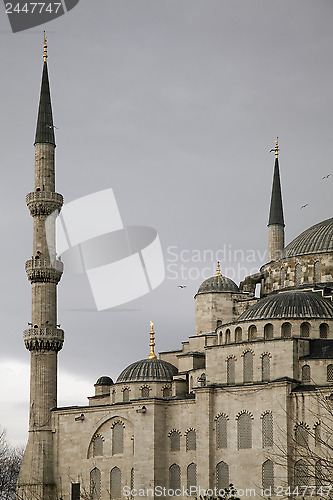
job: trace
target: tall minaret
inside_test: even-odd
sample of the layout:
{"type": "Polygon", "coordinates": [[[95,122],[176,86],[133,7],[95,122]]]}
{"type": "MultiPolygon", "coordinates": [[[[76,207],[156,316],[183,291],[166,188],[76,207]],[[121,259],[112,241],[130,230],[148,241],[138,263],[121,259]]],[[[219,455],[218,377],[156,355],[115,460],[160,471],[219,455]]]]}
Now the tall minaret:
{"type": "Polygon", "coordinates": [[[275,143],[275,164],[272,188],[270,211],[268,224],[269,238],[269,261],[274,261],[279,259],[282,257],[282,253],[284,249],[284,226],[285,228],[284,220],[281,188],[279,168],[279,163],[278,154],[279,156],[278,137],[275,143]]]}
{"type": "Polygon", "coordinates": [[[63,346],[64,332],[57,326],[57,287],[63,271],[63,264],[56,259],[55,246],[55,219],[63,204],[63,197],[55,191],[55,141],[47,63],[47,41],[44,33],[44,60],[35,141],[35,182],[34,191],[28,194],[26,198],[27,205],[33,218],[33,256],[25,265],[28,278],[32,286],[32,304],[31,327],[24,331],[24,344],[31,354],[30,393],[29,436],[18,481],[19,498],[26,499],[55,500],[56,494],[53,466],[53,442],[51,409],[57,406],[57,353],[63,346]]]}

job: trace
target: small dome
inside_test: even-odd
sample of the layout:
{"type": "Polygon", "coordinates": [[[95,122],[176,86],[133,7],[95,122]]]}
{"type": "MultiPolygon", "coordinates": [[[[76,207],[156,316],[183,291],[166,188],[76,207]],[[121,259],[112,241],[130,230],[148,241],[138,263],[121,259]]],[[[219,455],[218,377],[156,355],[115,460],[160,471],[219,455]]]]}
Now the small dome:
{"type": "Polygon", "coordinates": [[[218,276],[214,276],[209,278],[204,281],[200,286],[197,293],[198,294],[222,292],[235,293],[239,293],[239,289],[237,285],[230,279],[226,277],[222,276],[218,276]]]}
{"type": "Polygon", "coordinates": [[[333,319],[333,304],[331,300],[322,296],[320,292],[304,291],[289,291],[267,296],[260,300],[240,315],[237,322],[258,320],[265,319],[295,319],[300,318],[323,319],[333,319]]]}
{"type": "Polygon", "coordinates": [[[284,252],[286,257],[291,257],[308,254],[319,253],[333,252],[333,218],[330,218],[311,227],[306,230],[298,236],[290,243],[286,247],[284,252]]]}
{"type": "Polygon", "coordinates": [[[177,368],[173,365],[165,361],[157,359],[143,359],[130,365],[122,371],[117,380],[117,383],[122,382],[134,382],[139,381],[152,382],[156,381],[161,382],[170,382],[178,372],[177,368]]]}
{"type": "Polygon", "coordinates": [[[113,380],[109,377],[107,376],[103,376],[99,378],[95,384],[95,386],[99,386],[103,385],[110,386],[114,384],[113,380]]]}

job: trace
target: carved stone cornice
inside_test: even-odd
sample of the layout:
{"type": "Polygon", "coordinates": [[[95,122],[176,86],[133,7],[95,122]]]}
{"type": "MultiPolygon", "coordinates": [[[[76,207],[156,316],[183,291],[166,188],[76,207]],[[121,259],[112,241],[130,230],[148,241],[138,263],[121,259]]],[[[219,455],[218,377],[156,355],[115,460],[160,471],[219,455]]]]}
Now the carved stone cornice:
{"type": "Polygon", "coordinates": [[[31,328],[24,331],[24,339],[25,347],[30,351],[52,351],[56,352],[60,351],[63,345],[64,339],[64,330],[57,328],[46,327],[48,328],[31,328]]]}
{"type": "Polygon", "coordinates": [[[63,271],[63,263],[58,260],[52,261],[45,259],[34,258],[29,260],[25,262],[25,268],[28,278],[31,283],[37,282],[54,283],[58,284],[61,278],[63,271]]]}
{"type": "Polygon", "coordinates": [[[26,202],[32,216],[46,216],[52,213],[57,210],[60,211],[63,204],[63,196],[59,193],[44,191],[34,191],[26,195],[26,202]]]}

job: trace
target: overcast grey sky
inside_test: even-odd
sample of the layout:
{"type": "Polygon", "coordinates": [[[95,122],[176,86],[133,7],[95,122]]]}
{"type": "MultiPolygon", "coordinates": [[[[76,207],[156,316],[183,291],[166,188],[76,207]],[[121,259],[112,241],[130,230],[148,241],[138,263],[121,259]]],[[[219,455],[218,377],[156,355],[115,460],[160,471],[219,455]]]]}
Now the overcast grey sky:
{"type": "MultiPolygon", "coordinates": [[[[21,335],[30,319],[31,288],[23,269],[32,252],[32,219],[25,204],[25,195],[34,188],[34,138],[42,65],[42,29],[48,32],[49,57],[48,62],[57,146],[56,155],[57,191],[64,195],[66,202],[112,186],[125,225],[150,226],[158,230],[165,256],[166,280],[154,292],[122,306],[101,313],[88,308],[81,292],[87,285],[83,276],[65,275],[58,287],[59,303],[58,319],[65,331],[65,344],[59,355],[59,405],[85,404],[99,375],[110,375],[114,380],[125,366],[148,355],[149,319],[155,323],[157,351],[175,349],[194,332],[194,295],[202,280],[215,272],[216,262],[207,251],[231,250],[231,258],[221,262],[222,271],[237,281],[266,262],[262,255],[267,249],[267,222],[274,156],[269,153],[278,134],[280,141],[280,159],[287,243],[309,226],[332,216],[332,177],[322,181],[322,177],[332,172],[333,84],[333,2],[329,0],[167,0],[81,0],[71,12],[41,27],[12,35],[4,9],[0,9],[2,197],[1,294],[0,425],[7,427],[11,442],[25,442],[28,416],[28,354],[21,335]],[[237,262],[233,257],[233,251],[256,252],[257,262],[237,262]]],[[[131,287],[131,275],[123,276],[131,287]]]]}

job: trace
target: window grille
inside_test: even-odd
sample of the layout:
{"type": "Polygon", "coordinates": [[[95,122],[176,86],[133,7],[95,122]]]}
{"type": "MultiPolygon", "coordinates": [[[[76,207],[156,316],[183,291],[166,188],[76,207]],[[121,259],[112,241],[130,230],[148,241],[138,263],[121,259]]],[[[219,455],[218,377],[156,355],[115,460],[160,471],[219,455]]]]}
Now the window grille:
{"type": "Polygon", "coordinates": [[[170,451],[179,451],[180,449],[180,435],[178,431],[172,431],[170,435],[170,451]]]}
{"type": "Polygon", "coordinates": [[[71,486],[71,500],[80,500],[80,483],[72,483],[71,486]]]}
{"type": "Polygon", "coordinates": [[[287,338],[291,337],[291,324],[289,323],[283,323],[281,329],[281,334],[282,338],[287,338]]]}
{"type": "Polygon", "coordinates": [[[191,463],[187,468],[187,489],[191,488],[192,487],[196,487],[197,483],[197,467],[195,463],[191,463]]]}
{"type": "Polygon", "coordinates": [[[311,370],[309,365],[304,365],[302,368],[302,382],[310,382],[311,380],[311,370]]]}
{"type": "Polygon", "coordinates": [[[150,389],[147,387],[143,387],[141,390],[141,397],[149,397],[150,389]]]}
{"type": "Polygon", "coordinates": [[[262,421],[262,444],[263,448],[273,446],[273,416],[271,413],[267,413],[263,416],[262,421]]]}
{"type": "Polygon", "coordinates": [[[303,447],[307,447],[308,445],[308,432],[306,428],[302,425],[298,425],[296,428],[295,433],[295,438],[296,444],[303,447]]]}
{"type": "Polygon", "coordinates": [[[315,483],[316,487],[319,487],[324,486],[323,478],[322,463],[320,459],[316,461],[315,466],[315,483]]]}
{"type": "Polygon", "coordinates": [[[134,482],[134,468],[132,468],[131,471],[131,476],[130,480],[131,490],[135,489],[134,488],[135,483],[134,482]]]}
{"type": "Polygon", "coordinates": [[[248,351],[244,354],[243,359],[243,381],[246,382],[252,382],[253,380],[253,357],[252,352],[248,351]]]}
{"type": "Polygon", "coordinates": [[[285,284],[285,269],[283,268],[281,268],[280,273],[280,285],[282,288],[285,284]]]}
{"type": "Polygon", "coordinates": [[[255,325],[251,325],[248,330],[248,341],[255,340],[257,336],[257,329],[255,325]]]}
{"type": "Polygon", "coordinates": [[[319,283],[317,282],[321,282],[322,274],[322,267],[321,262],[317,261],[314,265],[314,282],[319,283]]]}
{"type": "Polygon", "coordinates": [[[191,430],[187,433],[186,438],[186,451],[195,450],[196,450],[196,432],[195,430],[191,430]]]}
{"type": "Polygon", "coordinates": [[[171,393],[170,388],[166,387],[164,387],[163,390],[163,397],[170,397],[171,393]]]}
{"type": "Polygon", "coordinates": [[[170,466],[169,471],[169,485],[170,489],[174,490],[182,488],[181,487],[181,476],[180,467],[176,464],[174,464],[170,466]]]}
{"type": "Polygon", "coordinates": [[[301,264],[298,263],[295,267],[295,285],[300,285],[301,283],[302,273],[302,269],[301,264]]]}
{"type": "Polygon", "coordinates": [[[267,339],[273,339],[273,325],[269,323],[265,325],[264,330],[264,338],[267,339]]]}
{"type": "Polygon", "coordinates": [[[241,342],[242,340],[242,329],[241,327],[237,327],[235,330],[235,341],[237,342],[241,342]]]}
{"type": "Polygon", "coordinates": [[[217,418],[216,423],[216,448],[218,449],[223,448],[227,448],[227,418],[223,415],[221,415],[217,418]]]}
{"type": "Polygon", "coordinates": [[[217,464],[216,469],[216,486],[218,491],[229,487],[229,469],[228,464],[222,461],[217,464]]]}
{"type": "Polygon", "coordinates": [[[316,446],[320,446],[321,444],[321,425],[319,422],[315,427],[314,429],[315,445],[316,446]]]}
{"type": "Polygon", "coordinates": [[[270,460],[266,460],[262,465],[262,487],[263,489],[274,488],[274,465],[272,461],[270,460]]]}
{"type": "Polygon", "coordinates": [[[94,440],[93,441],[93,456],[102,456],[103,454],[103,439],[100,437],[102,436],[96,436],[94,440]]]}
{"type": "Polygon", "coordinates": [[[227,384],[234,384],[235,382],[235,359],[233,358],[229,358],[227,361],[227,384]]]}
{"type": "Polygon", "coordinates": [[[270,358],[268,354],[265,354],[262,358],[262,381],[269,381],[270,379],[270,358]]]}
{"type": "Polygon", "coordinates": [[[101,473],[99,469],[98,468],[94,468],[90,473],[90,493],[91,499],[99,499],[101,494],[101,473]]]}
{"type": "Polygon", "coordinates": [[[244,413],[239,416],[237,423],[238,445],[238,449],[247,449],[252,448],[252,420],[250,414],[244,413]]]}
{"type": "Polygon", "coordinates": [[[116,423],[113,428],[112,437],[112,453],[115,454],[119,454],[123,453],[124,441],[124,429],[122,424],[120,423],[116,423]]]}
{"type": "Polygon", "coordinates": [[[329,364],[327,367],[327,381],[329,382],[333,382],[333,364],[329,364]]]}
{"type": "Polygon", "coordinates": [[[307,464],[304,460],[300,460],[295,463],[294,470],[294,486],[296,487],[300,487],[309,485],[309,479],[308,468],[307,464]]]}
{"type": "Polygon", "coordinates": [[[111,499],[121,499],[122,496],[121,491],[121,470],[117,467],[115,467],[111,470],[110,475],[110,481],[111,499]]]}
{"type": "Polygon", "coordinates": [[[129,389],[125,388],[123,391],[123,402],[128,402],[129,400],[129,389]]]}
{"type": "Polygon", "coordinates": [[[307,322],[303,322],[301,325],[300,329],[300,333],[301,337],[309,337],[310,335],[310,324],[307,322]]]}
{"type": "Polygon", "coordinates": [[[329,329],[327,324],[325,323],[321,323],[319,329],[319,334],[320,338],[326,339],[328,336],[328,329],[329,329]]]}

